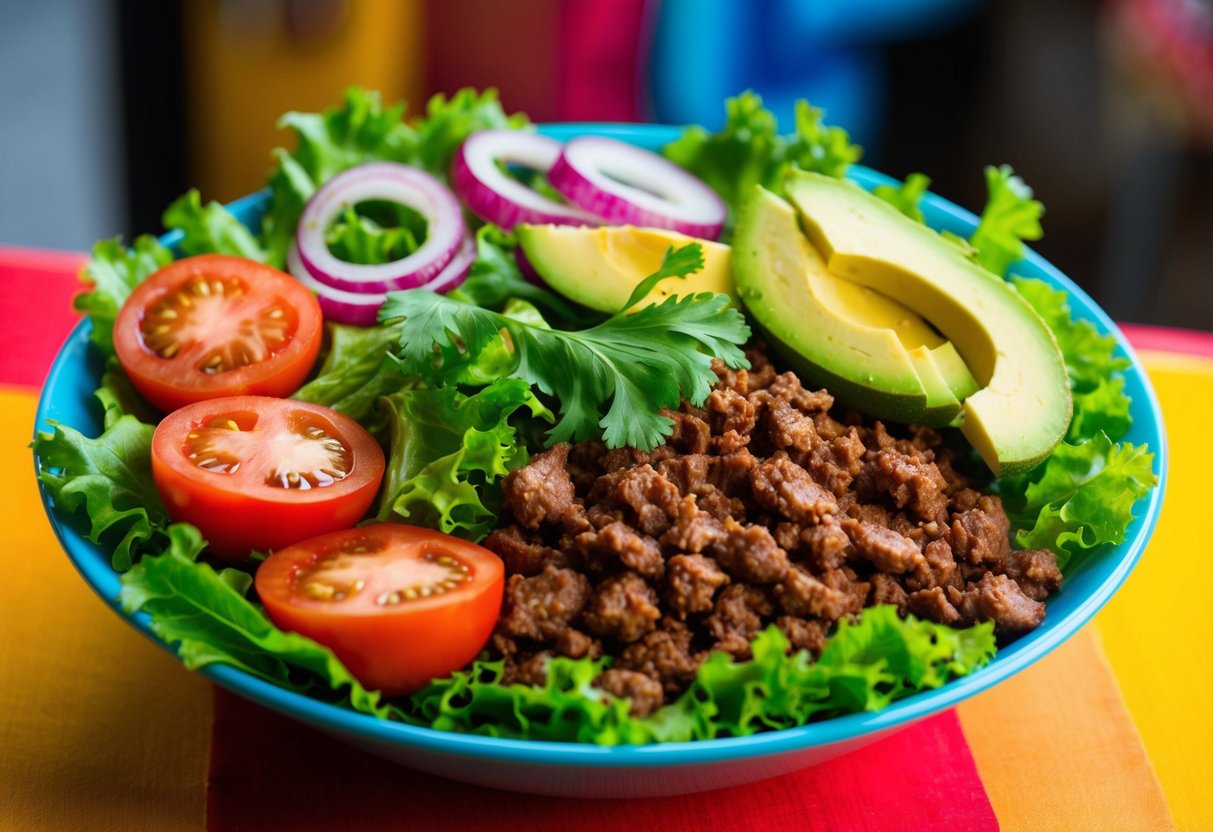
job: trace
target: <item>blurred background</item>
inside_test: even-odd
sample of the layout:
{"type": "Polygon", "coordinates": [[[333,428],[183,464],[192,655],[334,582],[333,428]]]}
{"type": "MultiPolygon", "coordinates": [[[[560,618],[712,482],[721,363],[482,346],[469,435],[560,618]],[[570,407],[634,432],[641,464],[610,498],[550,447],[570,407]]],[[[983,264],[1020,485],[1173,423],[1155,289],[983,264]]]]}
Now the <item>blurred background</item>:
{"type": "Polygon", "coordinates": [[[1045,238],[1035,246],[1122,320],[1213,329],[1213,0],[513,0],[186,0],[177,3],[130,0],[0,0],[0,244],[83,250],[99,237],[159,230],[162,208],[190,186],[225,202],[263,186],[272,148],[284,140],[274,123],[284,110],[316,110],[338,103],[347,84],[361,84],[420,107],[430,93],[496,85],[507,109],[527,112],[533,120],[618,120],[721,125],[724,98],[749,87],[759,92],[789,130],[794,99],[806,96],[866,147],[864,163],[899,177],[919,169],[933,178],[932,190],[977,211],[984,201],[983,164],[1010,163],[1046,205],[1045,238]]]}

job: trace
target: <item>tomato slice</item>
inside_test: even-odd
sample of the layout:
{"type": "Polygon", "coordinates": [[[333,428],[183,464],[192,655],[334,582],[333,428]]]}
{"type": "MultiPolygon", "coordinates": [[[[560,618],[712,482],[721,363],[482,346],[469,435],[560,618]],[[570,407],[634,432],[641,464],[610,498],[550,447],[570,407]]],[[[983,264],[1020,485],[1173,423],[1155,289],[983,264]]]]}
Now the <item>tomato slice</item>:
{"type": "Polygon", "coordinates": [[[352,526],[363,517],[375,497],[385,470],[384,453],[374,438],[355,421],[324,406],[276,398],[247,396],[208,400],[183,407],[166,416],[155,430],[152,443],[152,470],[154,481],[172,519],[195,524],[209,541],[211,552],[226,560],[243,560],[251,550],[274,550],[307,538],[352,526]]]}
{"type": "Polygon", "coordinates": [[[322,340],[322,314],[316,297],[290,275],[263,264],[235,256],[205,255],[177,260],[151,275],[133,291],[118,314],[114,327],[114,351],[133,384],[152,404],[167,412],[195,401],[233,395],[286,396],[298,388],[315,362],[322,340]]]}
{"type": "Polygon", "coordinates": [[[389,696],[409,693],[470,663],[487,643],[499,614],[504,590],[504,568],[500,559],[485,548],[434,530],[399,524],[378,524],[321,536],[273,553],[259,566],[254,583],[268,615],[281,628],[301,633],[330,648],[360,682],[389,696]]]}

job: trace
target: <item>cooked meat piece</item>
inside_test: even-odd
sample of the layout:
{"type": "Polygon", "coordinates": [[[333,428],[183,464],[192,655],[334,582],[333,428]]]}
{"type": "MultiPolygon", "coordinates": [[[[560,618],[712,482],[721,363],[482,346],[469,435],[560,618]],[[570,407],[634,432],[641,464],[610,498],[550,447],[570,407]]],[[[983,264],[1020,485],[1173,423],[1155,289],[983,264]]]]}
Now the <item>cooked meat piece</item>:
{"type": "Polygon", "coordinates": [[[771,615],[774,609],[770,599],[766,593],[760,589],[740,584],[735,584],[725,588],[717,599],[713,614],[706,619],[708,630],[716,640],[715,648],[729,653],[739,660],[747,660],[752,657],[750,642],[763,626],[763,618],[771,615]]]}
{"type": "Polygon", "coordinates": [[[645,464],[650,462],[650,455],[646,452],[631,448],[614,448],[606,451],[599,462],[604,474],[619,472],[645,464]]]}
{"type": "Polygon", "coordinates": [[[933,461],[886,450],[882,450],[876,454],[873,464],[876,486],[889,495],[897,509],[907,508],[920,520],[946,522],[948,497],[942,492],[947,483],[933,461]]]}
{"type": "Polygon", "coordinates": [[[795,557],[803,546],[804,542],[801,536],[805,529],[800,524],[788,521],[784,521],[776,524],[772,532],[772,536],[778,546],[787,551],[790,557],[795,557]]]}
{"type": "Polygon", "coordinates": [[[773,590],[781,609],[794,616],[811,616],[833,621],[850,612],[857,611],[862,606],[862,601],[856,604],[854,598],[846,592],[829,587],[800,566],[793,566],[787,573],[782,583],[773,590]]]}
{"type": "Polygon", "coordinates": [[[601,460],[606,451],[606,446],[601,440],[587,440],[571,445],[566,464],[592,472],[601,473],[601,460]]]}
{"type": "Polygon", "coordinates": [[[601,503],[597,503],[589,507],[586,512],[586,517],[592,528],[602,528],[614,522],[618,522],[624,520],[624,513],[621,509],[601,503]]]}
{"type": "Polygon", "coordinates": [[[847,508],[847,515],[856,520],[874,525],[889,527],[892,521],[891,513],[885,506],[879,503],[854,503],[847,508]]]}
{"type": "Polygon", "coordinates": [[[739,498],[727,496],[724,492],[710,486],[705,492],[696,498],[696,502],[700,510],[722,522],[730,520],[744,521],[747,515],[745,503],[739,498]]]}
{"type": "Polygon", "coordinates": [[[518,653],[519,649],[516,640],[496,630],[490,637],[488,648],[489,652],[495,657],[499,657],[508,659],[518,653]]]}
{"type": "Polygon", "coordinates": [[[856,612],[863,608],[870,591],[870,583],[860,579],[855,571],[850,566],[844,565],[838,569],[828,570],[821,575],[821,580],[827,587],[845,593],[850,599],[852,610],[856,612]]]}
{"type": "Polygon", "coordinates": [[[861,557],[872,562],[879,571],[900,574],[911,570],[925,562],[924,556],[916,544],[893,530],[871,522],[848,519],[841,521],[840,525],[848,535],[856,553],[861,557]]]}
{"type": "Polygon", "coordinates": [[[746,434],[741,434],[734,430],[730,430],[720,435],[711,437],[710,448],[712,452],[722,455],[734,454],[746,449],[750,441],[750,436],[746,434]]]}
{"type": "Polygon", "coordinates": [[[982,494],[978,491],[971,488],[962,488],[951,495],[949,506],[950,510],[957,513],[964,512],[976,508],[982,494]]]}
{"type": "Polygon", "coordinates": [[[659,629],[649,632],[641,639],[625,648],[615,666],[619,668],[636,671],[658,680],[667,692],[676,693],[682,690],[694,676],[704,656],[691,654],[691,632],[679,622],[666,618],[659,629]]]}
{"type": "Polygon", "coordinates": [[[1048,550],[1019,550],[1011,553],[1003,563],[1003,574],[1012,579],[1018,584],[1025,595],[1037,601],[1043,601],[1060,589],[1063,576],[1057,565],[1055,554],[1048,550]]]}
{"type": "Polygon", "coordinates": [[[981,495],[975,508],[953,515],[951,526],[953,554],[956,560],[997,570],[1011,554],[1009,536],[1010,524],[998,498],[981,495]]]}
{"type": "Polygon", "coordinates": [[[775,399],[789,403],[806,414],[823,413],[829,410],[834,405],[834,397],[825,390],[810,391],[803,387],[798,377],[793,372],[786,372],[775,377],[767,388],[767,392],[771,394],[775,399]]]}
{"type": "Polygon", "coordinates": [[[709,414],[712,433],[718,436],[732,431],[740,435],[748,435],[755,426],[756,422],[755,407],[744,395],[727,388],[712,390],[707,399],[706,408],[709,414]]]}
{"type": "Polygon", "coordinates": [[[558,636],[583,609],[590,594],[590,583],[583,574],[567,568],[559,568],[548,564],[539,575],[531,577],[512,575],[507,579],[501,614],[497,626],[498,631],[510,636],[528,638],[538,641],[549,641],[558,636]]]}
{"type": "Polygon", "coordinates": [[[705,493],[708,488],[712,486],[711,477],[714,458],[704,454],[689,454],[657,463],[656,470],[677,488],[679,494],[686,495],[705,493]]]}
{"type": "Polygon", "coordinates": [[[768,584],[781,581],[788,570],[789,563],[786,552],[776,544],[769,530],[765,526],[754,525],[742,526],[730,517],[722,522],[726,536],[711,547],[710,552],[725,571],[734,578],[759,584],[768,584]]]}
{"type": "Polygon", "coordinates": [[[662,544],[676,551],[697,554],[703,552],[725,536],[724,528],[718,520],[700,509],[693,496],[687,496],[680,501],[674,521],[661,539],[662,544]]]}
{"type": "Polygon", "coordinates": [[[670,521],[675,515],[681,496],[677,487],[646,463],[624,472],[615,485],[613,497],[617,503],[630,507],[636,514],[638,526],[650,535],[660,535],[669,527],[670,521]]]}
{"type": "Polygon", "coordinates": [[[664,561],[658,542],[653,538],[639,533],[629,525],[619,521],[608,524],[598,531],[584,532],[576,537],[574,542],[588,570],[596,572],[616,572],[621,565],[645,577],[658,578],[664,573],[664,561]]]}
{"type": "Polygon", "coordinates": [[[573,628],[567,628],[556,637],[556,652],[569,658],[578,659],[588,655],[597,658],[601,653],[602,643],[573,628]]]}
{"type": "Polygon", "coordinates": [[[871,592],[869,605],[891,604],[897,606],[899,613],[904,614],[907,607],[907,594],[904,588],[891,576],[885,573],[877,572],[871,576],[871,592]]]}
{"type": "Polygon", "coordinates": [[[548,562],[557,566],[567,566],[565,555],[560,551],[530,540],[526,534],[515,525],[493,531],[483,542],[483,546],[496,554],[502,559],[507,575],[519,574],[526,576],[537,575],[548,562]]]}
{"type": "Polygon", "coordinates": [[[913,592],[908,595],[907,604],[908,610],[915,615],[938,623],[951,624],[958,622],[962,616],[948,599],[944,588],[937,586],[928,589],[924,589],[913,592]]]}
{"type": "Polygon", "coordinates": [[[741,449],[734,452],[711,458],[711,483],[729,496],[740,496],[744,490],[748,493],[749,472],[758,464],[758,460],[749,450],[741,449]]]}
{"type": "Polygon", "coordinates": [[[708,450],[711,431],[707,422],[693,414],[680,411],[665,410],[661,413],[673,421],[673,430],[666,444],[685,454],[705,454],[708,450]]]}
{"type": "Polygon", "coordinates": [[[1038,626],[1045,616],[1045,605],[1024,594],[1017,583],[1007,576],[986,573],[974,584],[968,585],[963,592],[951,586],[947,591],[948,597],[966,622],[994,621],[997,633],[1003,637],[1020,634],[1038,626]]]}
{"type": "Polygon", "coordinates": [[[664,692],[660,683],[655,679],[645,674],[619,668],[612,668],[603,672],[593,683],[595,687],[618,698],[630,700],[629,714],[634,717],[645,717],[664,705],[664,692]]]}
{"type": "Polygon", "coordinates": [[[814,479],[837,496],[845,494],[856,476],[862,469],[866,449],[854,428],[843,434],[832,438],[828,444],[820,443],[814,446],[806,466],[814,479]]]}
{"type": "Polygon", "coordinates": [[[812,419],[785,402],[771,398],[767,391],[752,394],[751,398],[767,404],[763,417],[764,425],[775,448],[791,451],[794,457],[803,457],[809,454],[819,439],[812,419]]]}
{"type": "Polygon", "coordinates": [[[502,482],[502,490],[506,505],[516,520],[524,527],[534,529],[544,522],[558,522],[573,502],[575,494],[574,485],[565,469],[569,451],[568,444],[558,444],[534,457],[528,464],[509,473],[502,482]]]}
{"type": "Polygon", "coordinates": [[[625,643],[633,642],[655,627],[661,617],[656,592],[635,572],[624,572],[603,580],[594,591],[582,615],[584,626],[590,632],[603,638],[612,638],[625,643]]]}
{"type": "Polygon", "coordinates": [[[717,589],[728,583],[730,579],[711,558],[696,554],[671,556],[667,564],[664,597],[670,608],[683,615],[710,611],[713,606],[713,597],[717,589]]]}
{"type": "Polygon", "coordinates": [[[749,373],[747,369],[732,370],[719,359],[712,358],[712,368],[719,380],[716,386],[719,389],[728,389],[746,396],[750,390],[749,379],[749,373]]]}
{"type": "Polygon", "coordinates": [[[826,516],[835,514],[838,510],[837,501],[832,493],[816,483],[805,470],[781,452],[761,463],[751,470],[749,478],[755,500],[764,507],[797,522],[813,525],[820,524],[826,516]]]}
{"type": "Polygon", "coordinates": [[[507,660],[503,680],[505,684],[519,684],[535,686],[541,686],[545,684],[547,675],[547,664],[552,655],[551,651],[543,650],[525,657],[519,656],[512,660],[507,660]]]}
{"type": "Polygon", "coordinates": [[[822,572],[842,566],[845,561],[851,544],[848,536],[836,522],[831,522],[805,529],[801,536],[807,547],[809,565],[822,572]]]}
{"type": "Polygon", "coordinates": [[[788,637],[791,652],[802,650],[808,650],[815,656],[819,655],[827,640],[828,627],[824,622],[791,616],[779,616],[775,622],[777,627],[788,637]]]}
{"type": "Polygon", "coordinates": [[[925,561],[914,569],[913,573],[906,577],[906,587],[911,591],[952,585],[959,586],[959,576],[950,545],[945,539],[937,539],[927,544],[923,552],[925,561]]]}

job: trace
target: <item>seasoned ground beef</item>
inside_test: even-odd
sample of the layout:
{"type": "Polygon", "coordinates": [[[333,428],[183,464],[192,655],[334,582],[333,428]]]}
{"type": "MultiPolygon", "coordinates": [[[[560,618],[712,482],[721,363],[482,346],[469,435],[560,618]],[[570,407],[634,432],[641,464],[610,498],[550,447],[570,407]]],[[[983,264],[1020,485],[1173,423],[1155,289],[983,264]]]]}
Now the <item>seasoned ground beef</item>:
{"type": "Polygon", "coordinates": [[[683,691],[712,650],[747,659],[754,636],[772,623],[785,633],[792,649],[819,653],[836,621],[874,604],[888,604],[932,621],[959,626],[992,620],[1000,639],[1011,639],[1037,626],[1045,615],[1044,601],[1060,587],[1061,574],[1050,551],[1012,551],[1010,522],[997,497],[981,493],[961,474],[955,453],[935,430],[911,427],[895,429],[837,409],[828,391],[805,389],[794,373],[778,373],[760,349],[750,349],[750,370],[715,369],[720,380],[701,409],[687,404],[664,413],[674,424],[667,442],[650,452],[606,448],[598,440],[555,446],[503,479],[503,524],[484,543],[503,558],[508,576],[502,614],[488,649],[506,661],[506,680],[540,683],[549,657],[613,656],[614,664],[597,679],[598,688],[630,699],[633,714],[648,714],[683,691]]]}

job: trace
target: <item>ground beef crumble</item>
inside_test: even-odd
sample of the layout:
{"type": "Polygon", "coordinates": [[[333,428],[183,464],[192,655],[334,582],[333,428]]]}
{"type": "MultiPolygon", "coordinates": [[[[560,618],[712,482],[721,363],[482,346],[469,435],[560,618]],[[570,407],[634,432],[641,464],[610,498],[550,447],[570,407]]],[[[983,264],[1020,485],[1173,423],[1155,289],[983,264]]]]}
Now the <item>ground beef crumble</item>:
{"type": "Polygon", "coordinates": [[[616,661],[595,682],[600,689],[630,699],[632,714],[648,714],[686,689],[701,662],[714,650],[749,659],[753,636],[772,623],[786,633],[792,649],[820,652],[834,623],[871,605],[888,604],[932,621],[960,626],[992,620],[1000,639],[1010,639],[1039,625],[1062,576],[1050,551],[1012,551],[1009,520],[997,497],[979,492],[959,472],[956,458],[937,432],[923,428],[890,428],[836,408],[828,391],[805,389],[794,373],[778,373],[760,349],[749,350],[750,369],[732,371],[716,363],[718,382],[701,409],[687,404],[664,413],[674,423],[668,442],[652,451],[606,449],[600,441],[555,445],[503,479],[503,523],[483,544],[503,558],[508,576],[502,613],[488,649],[506,662],[506,680],[540,684],[548,658],[612,655],[616,661]]]}

